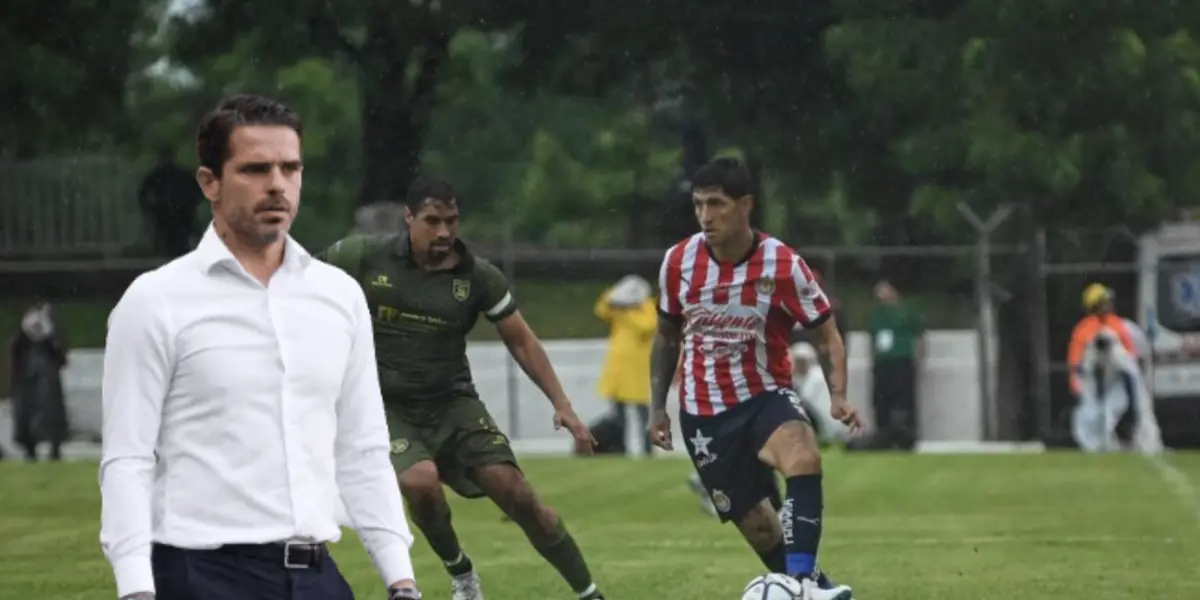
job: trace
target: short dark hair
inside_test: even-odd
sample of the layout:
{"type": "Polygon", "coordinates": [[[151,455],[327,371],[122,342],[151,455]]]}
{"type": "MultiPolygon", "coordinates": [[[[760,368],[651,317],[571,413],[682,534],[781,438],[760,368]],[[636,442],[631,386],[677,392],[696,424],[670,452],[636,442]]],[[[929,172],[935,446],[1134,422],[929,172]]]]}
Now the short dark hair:
{"type": "Polygon", "coordinates": [[[405,204],[413,214],[419,212],[423,207],[427,198],[448,203],[459,204],[455,189],[448,181],[434,177],[424,176],[418,176],[410,185],[406,193],[405,204]]]}
{"type": "Polygon", "coordinates": [[[299,137],[303,140],[303,127],[299,115],[285,104],[269,98],[252,94],[238,94],[223,99],[215,108],[205,115],[198,128],[196,141],[197,153],[200,165],[209,169],[219,178],[222,173],[223,164],[228,160],[230,152],[229,141],[236,127],[248,125],[262,125],[285,126],[294,130],[299,137]]]}
{"type": "Polygon", "coordinates": [[[717,188],[732,198],[737,198],[751,194],[753,190],[753,183],[752,176],[748,168],[737,159],[730,157],[723,157],[714,159],[697,170],[692,179],[692,189],[711,188],[717,188]]]}

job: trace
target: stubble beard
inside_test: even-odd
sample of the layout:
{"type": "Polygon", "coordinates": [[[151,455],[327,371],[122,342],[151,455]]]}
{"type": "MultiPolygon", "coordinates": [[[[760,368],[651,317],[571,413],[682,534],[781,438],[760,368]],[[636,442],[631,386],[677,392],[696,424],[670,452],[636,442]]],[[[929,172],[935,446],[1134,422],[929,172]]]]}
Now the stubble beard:
{"type": "Polygon", "coordinates": [[[251,210],[240,215],[233,227],[244,240],[263,246],[269,245],[276,242],[282,238],[284,230],[282,224],[276,225],[274,229],[267,230],[261,229],[260,225],[255,218],[255,213],[251,210]]]}

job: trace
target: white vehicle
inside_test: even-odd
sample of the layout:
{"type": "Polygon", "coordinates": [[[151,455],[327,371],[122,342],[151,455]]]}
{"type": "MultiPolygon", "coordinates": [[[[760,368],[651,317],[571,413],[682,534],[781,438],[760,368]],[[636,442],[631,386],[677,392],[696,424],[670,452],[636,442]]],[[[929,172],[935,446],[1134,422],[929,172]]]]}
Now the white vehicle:
{"type": "Polygon", "coordinates": [[[1149,356],[1143,356],[1147,383],[1162,425],[1164,438],[1175,438],[1172,433],[1186,437],[1181,445],[1167,441],[1168,445],[1200,446],[1200,220],[1191,219],[1186,221],[1165,223],[1156,230],[1141,237],[1139,245],[1138,304],[1140,308],[1137,321],[1145,332],[1151,349],[1149,356]]]}

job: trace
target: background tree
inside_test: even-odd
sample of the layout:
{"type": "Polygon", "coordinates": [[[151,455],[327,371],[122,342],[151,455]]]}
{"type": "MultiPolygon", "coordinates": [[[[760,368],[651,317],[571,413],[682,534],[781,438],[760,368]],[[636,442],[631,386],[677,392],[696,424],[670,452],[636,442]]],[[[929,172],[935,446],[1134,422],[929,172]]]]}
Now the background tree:
{"type": "Polygon", "coordinates": [[[848,80],[873,121],[886,122],[888,153],[918,184],[911,209],[947,227],[959,221],[953,207],[961,200],[985,212],[1001,202],[1028,203],[1042,223],[1087,225],[1144,224],[1160,219],[1177,203],[1194,202],[1200,183],[1200,130],[1196,127],[1200,106],[1200,50],[1192,36],[1200,13],[1173,2],[1150,4],[1127,1],[1096,3],[1070,2],[1030,5],[1010,0],[912,3],[903,7],[873,0],[835,0],[839,23],[826,31],[825,40],[832,59],[846,70],[848,80]]]}
{"type": "Polygon", "coordinates": [[[0,100],[5,108],[0,115],[0,157],[22,158],[108,148],[125,139],[130,131],[125,105],[125,83],[131,73],[145,66],[146,56],[138,54],[136,42],[152,33],[155,20],[166,3],[156,0],[133,0],[106,6],[85,0],[67,0],[52,3],[10,2],[0,14],[0,81],[0,100]]]}
{"type": "Polygon", "coordinates": [[[236,43],[249,43],[257,68],[268,69],[289,65],[304,57],[345,61],[355,68],[361,128],[362,182],[359,195],[360,204],[398,200],[418,170],[435,103],[437,86],[448,58],[451,40],[459,30],[469,25],[486,28],[504,26],[510,18],[502,3],[437,1],[391,2],[376,0],[301,0],[294,2],[247,3],[236,0],[207,0],[197,11],[175,19],[176,40],[171,53],[186,65],[202,61],[214,52],[227,51],[236,43]]]}

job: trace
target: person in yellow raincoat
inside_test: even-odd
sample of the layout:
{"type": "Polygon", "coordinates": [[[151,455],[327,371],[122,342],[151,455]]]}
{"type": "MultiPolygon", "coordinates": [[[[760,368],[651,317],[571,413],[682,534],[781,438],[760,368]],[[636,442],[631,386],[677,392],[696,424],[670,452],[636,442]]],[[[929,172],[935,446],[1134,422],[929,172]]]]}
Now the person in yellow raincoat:
{"type": "Polygon", "coordinates": [[[651,448],[647,430],[649,412],[650,380],[649,363],[653,337],[657,327],[657,314],[650,284],[644,279],[635,275],[627,275],[597,299],[594,309],[595,315],[609,325],[610,331],[608,351],[598,386],[598,394],[614,403],[616,411],[616,422],[619,426],[620,441],[625,439],[628,405],[636,409],[643,454],[649,455],[651,448]]]}

